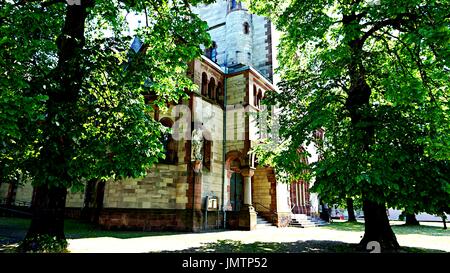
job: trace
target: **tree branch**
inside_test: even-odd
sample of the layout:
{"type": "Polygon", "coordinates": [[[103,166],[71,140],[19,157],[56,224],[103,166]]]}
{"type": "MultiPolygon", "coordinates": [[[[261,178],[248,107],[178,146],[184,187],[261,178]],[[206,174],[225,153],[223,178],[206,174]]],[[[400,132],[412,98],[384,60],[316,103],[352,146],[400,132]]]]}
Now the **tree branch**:
{"type": "Polygon", "coordinates": [[[409,22],[413,20],[417,17],[415,14],[407,13],[403,13],[405,14],[399,14],[396,18],[392,18],[384,20],[385,21],[380,21],[374,24],[373,27],[366,32],[364,34],[362,37],[355,41],[357,43],[362,47],[365,41],[375,33],[385,27],[390,26],[396,29],[401,31],[401,25],[404,23],[409,22]],[[406,19],[403,17],[408,17],[408,19],[404,20],[406,19]]]}

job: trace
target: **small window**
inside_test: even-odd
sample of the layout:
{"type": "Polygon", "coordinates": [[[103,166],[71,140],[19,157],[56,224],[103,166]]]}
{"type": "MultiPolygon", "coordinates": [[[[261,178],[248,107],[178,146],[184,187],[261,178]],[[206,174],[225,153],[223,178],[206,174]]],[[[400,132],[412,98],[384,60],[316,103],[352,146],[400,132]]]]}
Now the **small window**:
{"type": "Polygon", "coordinates": [[[216,42],[213,41],[212,46],[210,58],[213,62],[217,62],[217,46],[216,42]]]}
{"type": "MultiPolygon", "coordinates": [[[[167,132],[165,132],[161,137],[161,141],[163,145],[164,148],[165,158],[160,160],[159,163],[171,164],[175,164],[177,161],[177,149],[176,142],[173,138],[171,133],[167,132]]],[[[164,127],[171,128],[173,124],[172,120],[168,118],[162,118],[160,122],[164,127]]]]}
{"type": "Polygon", "coordinates": [[[253,100],[254,103],[253,103],[256,108],[257,104],[257,89],[256,85],[253,85],[253,98],[254,102],[253,100]]]}
{"type": "Polygon", "coordinates": [[[223,100],[223,97],[222,84],[219,82],[217,86],[216,93],[216,100],[221,101],[223,100]]]}
{"type": "Polygon", "coordinates": [[[249,34],[250,32],[250,26],[248,22],[245,22],[243,25],[244,30],[244,34],[249,34]]]}
{"type": "Polygon", "coordinates": [[[201,94],[205,96],[207,95],[208,87],[208,79],[207,74],[203,72],[202,75],[202,79],[201,94]]]}
{"type": "Polygon", "coordinates": [[[217,44],[214,40],[211,47],[206,49],[205,52],[205,56],[214,62],[217,62],[217,44]]]}
{"type": "Polygon", "coordinates": [[[257,100],[257,102],[256,107],[260,108],[262,99],[262,92],[260,88],[258,91],[257,100]]]}
{"type": "Polygon", "coordinates": [[[237,1],[236,0],[232,0],[231,3],[231,10],[233,10],[237,8],[237,1]]]}
{"type": "Polygon", "coordinates": [[[215,83],[215,79],[213,78],[211,78],[209,83],[208,85],[208,89],[207,96],[212,99],[214,99],[215,95],[215,87],[216,89],[215,83]]]}

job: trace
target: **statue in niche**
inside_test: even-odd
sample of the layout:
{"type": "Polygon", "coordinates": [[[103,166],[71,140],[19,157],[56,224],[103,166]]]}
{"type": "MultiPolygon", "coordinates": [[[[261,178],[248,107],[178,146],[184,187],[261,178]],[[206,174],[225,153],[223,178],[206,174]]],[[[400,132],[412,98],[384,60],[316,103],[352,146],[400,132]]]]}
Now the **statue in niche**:
{"type": "Polygon", "coordinates": [[[197,127],[193,130],[192,135],[192,157],[191,157],[193,161],[202,161],[203,159],[203,151],[202,153],[203,147],[203,134],[202,130],[198,127],[197,127]]]}

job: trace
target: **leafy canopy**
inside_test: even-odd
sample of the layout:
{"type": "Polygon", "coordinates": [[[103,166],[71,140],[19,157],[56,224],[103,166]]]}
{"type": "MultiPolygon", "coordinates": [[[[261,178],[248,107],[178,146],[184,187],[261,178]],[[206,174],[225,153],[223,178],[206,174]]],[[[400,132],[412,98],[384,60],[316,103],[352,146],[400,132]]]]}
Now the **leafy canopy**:
{"type": "Polygon", "coordinates": [[[280,173],[288,174],[290,180],[315,177],[316,181],[313,190],[317,191],[325,201],[343,200],[347,197],[360,197],[364,191],[370,200],[413,211],[426,211],[434,213],[448,207],[450,196],[449,168],[450,150],[450,90],[449,85],[450,73],[450,1],[389,0],[373,1],[352,0],[284,1],[273,0],[265,1],[250,1],[251,10],[259,14],[269,16],[282,34],[279,49],[279,71],[283,80],[280,85],[281,92],[272,94],[265,102],[281,108],[278,119],[281,141],[265,140],[255,151],[261,161],[276,167],[280,173]],[[364,118],[355,122],[349,109],[350,95],[356,84],[351,76],[355,70],[370,88],[368,103],[362,104],[358,110],[364,118]],[[314,142],[321,156],[321,160],[308,166],[300,163],[298,148],[314,142]],[[325,137],[321,141],[314,137],[317,129],[325,129],[325,137]],[[365,128],[373,130],[372,139],[366,140],[365,128]]]}
{"type": "Polygon", "coordinates": [[[145,175],[148,168],[165,155],[160,139],[161,133],[164,129],[151,115],[155,106],[164,110],[167,104],[185,98],[187,90],[192,90],[196,87],[186,75],[187,63],[201,55],[200,44],[210,44],[210,38],[206,31],[208,25],[191,12],[190,5],[201,2],[184,0],[166,1],[149,0],[141,1],[97,1],[83,0],[81,4],[89,6],[85,10],[87,17],[83,25],[82,41],[78,41],[82,46],[73,52],[79,75],[75,75],[80,82],[76,93],[70,100],[61,69],[62,44],[71,38],[63,36],[63,29],[73,27],[67,20],[70,7],[65,1],[8,1],[0,3],[0,117],[2,121],[0,128],[0,178],[14,180],[19,172],[29,174],[35,185],[46,184],[67,187],[79,187],[85,179],[118,179],[145,175]],[[139,14],[144,22],[133,33],[129,30],[135,14],[139,14]],[[138,53],[129,48],[136,35],[144,45],[138,53]],[[143,95],[151,95],[153,99],[145,101],[143,95]]]}

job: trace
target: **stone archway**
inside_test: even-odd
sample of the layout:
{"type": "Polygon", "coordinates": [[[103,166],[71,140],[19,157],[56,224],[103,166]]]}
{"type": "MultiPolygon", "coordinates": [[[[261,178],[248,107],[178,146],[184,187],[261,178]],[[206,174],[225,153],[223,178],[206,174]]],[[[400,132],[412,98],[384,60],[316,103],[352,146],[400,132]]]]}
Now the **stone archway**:
{"type": "Polygon", "coordinates": [[[237,202],[242,202],[235,195],[235,199],[230,198],[230,206],[232,199],[234,203],[234,209],[239,209],[238,224],[239,229],[246,230],[254,230],[256,227],[256,213],[252,205],[252,190],[251,181],[254,174],[254,169],[247,165],[245,165],[245,158],[244,154],[238,151],[232,151],[227,153],[226,158],[225,166],[229,183],[227,188],[228,196],[231,196],[232,191],[236,194],[240,193],[236,186],[239,185],[239,179],[242,178],[242,191],[243,189],[242,207],[238,208],[237,202]],[[235,189],[231,187],[232,183],[235,183],[235,189]]]}

